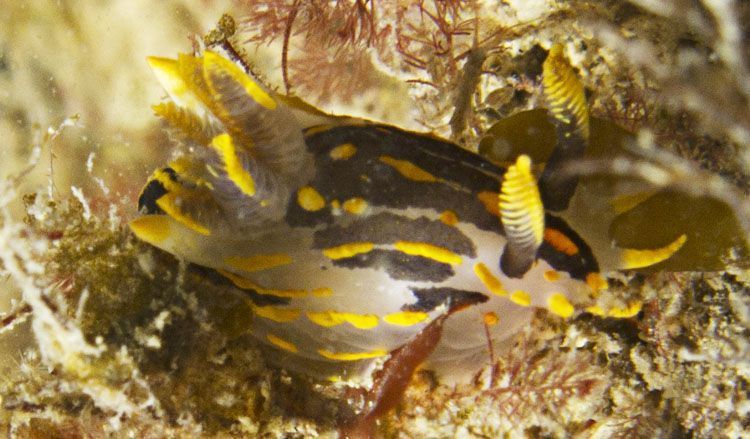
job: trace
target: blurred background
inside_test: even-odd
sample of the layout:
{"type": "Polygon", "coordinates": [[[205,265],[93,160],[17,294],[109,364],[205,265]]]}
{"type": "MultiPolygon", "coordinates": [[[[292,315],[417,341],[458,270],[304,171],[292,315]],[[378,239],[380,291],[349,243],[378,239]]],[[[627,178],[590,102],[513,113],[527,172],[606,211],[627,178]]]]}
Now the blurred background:
{"type": "MultiPolygon", "coordinates": [[[[27,1],[3,1],[0,7],[0,168],[2,179],[19,174],[32,160],[39,162],[22,181],[19,194],[51,190],[64,197],[71,196],[71,186],[78,187],[94,209],[105,214],[111,205],[122,209],[125,215],[137,196],[140,186],[156,165],[169,154],[158,123],[149,106],[158,102],[163,92],[152,76],[145,59],[149,55],[170,56],[190,48],[189,35],[202,35],[229,6],[230,1],[102,1],[88,0],[64,1],[31,0],[27,1]]],[[[29,336],[28,331],[13,331],[0,338],[0,352],[17,352],[29,336]]],[[[17,295],[12,282],[0,278],[0,313],[6,312],[17,295]]],[[[0,355],[0,367],[17,363],[17,355],[0,355]]],[[[21,199],[12,206],[19,219],[23,213],[21,199]]]]}

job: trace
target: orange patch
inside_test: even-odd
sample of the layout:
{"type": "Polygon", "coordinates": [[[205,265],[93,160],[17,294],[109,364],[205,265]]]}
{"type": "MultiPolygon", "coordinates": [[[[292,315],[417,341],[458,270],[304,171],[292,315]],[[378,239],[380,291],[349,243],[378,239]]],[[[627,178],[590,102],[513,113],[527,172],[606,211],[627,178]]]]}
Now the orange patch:
{"type": "Polygon", "coordinates": [[[496,313],[492,312],[488,312],[483,315],[483,320],[486,326],[493,326],[499,323],[499,318],[496,313]]]}
{"type": "Polygon", "coordinates": [[[556,250],[569,256],[573,256],[579,252],[579,250],[575,243],[563,233],[557,229],[549,228],[545,228],[544,233],[544,240],[555,248],[556,250]]]}
{"type": "Polygon", "coordinates": [[[557,271],[553,270],[548,270],[543,273],[544,278],[549,282],[555,282],[559,280],[560,279],[560,275],[557,271]]]}
{"type": "Polygon", "coordinates": [[[457,215],[453,211],[449,210],[446,210],[441,213],[439,217],[440,221],[447,225],[452,226],[457,225],[458,221],[457,215]]]}
{"type": "Polygon", "coordinates": [[[484,206],[487,211],[493,215],[499,217],[499,213],[498,198],[499,194],[497,192],[485,191],[477,193],[477,197],[484,206]]]}

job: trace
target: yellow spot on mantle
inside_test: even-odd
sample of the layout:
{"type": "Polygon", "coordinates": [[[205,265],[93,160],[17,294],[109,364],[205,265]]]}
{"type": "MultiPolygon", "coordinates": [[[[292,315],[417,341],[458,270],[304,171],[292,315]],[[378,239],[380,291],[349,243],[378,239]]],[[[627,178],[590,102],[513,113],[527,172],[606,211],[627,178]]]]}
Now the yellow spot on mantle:
{"type": "Polygon", "coordinates": [[[235,256],[231,256],[224,259],[224,263],[235,269],[250,272],[261,271],[289,264],[293,261],[290,255],[281,253],[281,254],[256,255],[245,257],[235,256]]]}
{"type": "Polygon", "coordinates": [[[254,306],[253,309],[256,315],[280,323],[287,323],[295,320],[299,317],[301,313],[299,309],[284,308],[275,306],[254,306]]]}
{"type": "Polygon", "coordinates": [[[377,349],[372,351],[366,352],[338,352],[338,353],[323,349],[320,349],[318,352],[320,355],[328,359],[342,361],[355,361],[365,359],[370,359],[380,357],[387,355],[387,351],[381,349],[377,349]]]}
{"type": "Polygon", "coordinates": [[[367,209],[368,205],[367,201],[362,198],[355,197],[349,199],[344,202],[342,206],[344,210],[350,213],[355,214],[361,214],[367,209]]]}
{"type": "Polygon", "coordinates": [[[435,176],[407,160],[399,160],[389,156],[384,155],[379,157],[380,161],[392,167],[404,177],[413,181],[433,183],[439,181],[435,176]]]}
{"type": "Polygon", "coordinates": [[[306,297],[309,293],[305,290],[301,289],[281,289],[267,288],[257,284],[251,280],[237,275],[225,270],[216,270],[222,275],[227,278],[237,287],[241,289],[252,290],[256,291],[258,294],[267,295],[271,295],[288,298],[299,298],[306,297]]]}
{"type": "Polygon", "coordinates": [[[352,257],[360,254],[367,253],[373,250],[374,244],[370,242],[354,242],[338,246],[329,248],[322,250],[324,256],[334,260],[352,257]]]}
{"type": "Polygon", "coordinates": [[[330,150],[329,155],[333,160],[346,160],[352,157],[356,153],[357,149],[353,144],[349,143],[345,143],[335,147],[330,150]]]}
{"type": "Polygon", "coordinates": [[[378,325],[378,320],[377,316],[370,314],[359,314],[329,310],[330,311],[314,312],[307,312],[307,316],[309,320],[318,325],[325,327],[333,327],[347,322],[356,328],[366,330],[374,328],[378,325]]]}
{"type": "Polygon", "coordinates": [[[506,296],[507,292],[504,288],[502,282],[495,276],[494,276],[486,265],[482,263],[478,263],[474,265],[474,271],[476,275],[489,291],[496,295],[501,296],[506,296]]]}
{"type": "Polygon", "coordinates": [[[289,352],[296,353],[298,352],[298,348],[294,344],[272,334],[267,334],[266,336],[269,342],[278,347],[289,352]]]}
{"type": "Polygon", "coordinates": [[[521,306],[529,306],[531,303],[531,299],[530,294],[524,291],[518,290],[511,294],[509,299],[513,302],[521,306]]]}
{"type": "Polygon", "coordinates": [[[565,318],[569,318],[574,313],[574,308],[568,300],[563,294],[559,293],[555,293],[550,295],[547,301],[548,307],[551,312],[561,317],[565,318]]]}
{"type": "Polygon", "coordinates": [[[395,249],[409,255],[413,255],[420,256],[440,262],[452,265],[459,265],[462,261],[461,256],[445,248],[422,242],[398,241],[394,245],[395,249]]]}
{"type": "Polygon", "coordinates": [[[555,282],[559,280],[560,278],[560,273],[555,270],[548,270],[543,273],[543,275],[544,279],[549,282],[555,282]]]}
{"type": "Polygon", "coordinates": [[[389,314],[384,316],[383,320],[387,323],[398,326],[411,326],[422,322],[430,316],[426,312],[406,311],[402,311],[389,314]]]}
{"type": "Polygon", "coordinates": [[[147,215],[135,219],[130,222],[129,225],[131,229],[138,238],[150,244],[159,244],[168,238],[170,231],[169,218],[164,215],[147,215]]]}
{"type": "Polygon", "coordinates": [[[325,207],[325,201],[321,194],[317,190],[310,186],[304,186],[298,190],[297,195],[297,200],[299,205],[304,209],[311,212],[317,211],[325,207]]]}

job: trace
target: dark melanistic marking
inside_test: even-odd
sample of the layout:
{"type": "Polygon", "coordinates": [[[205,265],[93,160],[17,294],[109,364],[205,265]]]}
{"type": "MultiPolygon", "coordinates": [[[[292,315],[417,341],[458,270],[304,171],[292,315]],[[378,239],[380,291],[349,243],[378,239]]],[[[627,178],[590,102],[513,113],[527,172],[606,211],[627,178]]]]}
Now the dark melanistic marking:
{"type": "Polygon", "coordinates": [[[156,204],[157,200],[167,193],[167,191],[162,183],[156,180],[150,180],[144,188],[138,200],[138,211],[149,215],[154,214],[164,214],[163,210],[156,204]]]}
{"type": "Polygon", "coordinates": [[[195,264],[190,264],[188,268],[190,272],[198,274],[202,278],[206,279],[212,283],[218,286],[250,299],[254,304],[259,306],[274,305],[288,305],[291,299],[288,298],[265,294],[260,294],[256,291],[252,289],[243,289],[238,287],[224,276],[219,273],[214,269],[195,264]]]}
{"type": "Polygon", "coordinates": [[[572,278],[584,280],[587,274],[599,271],[599,267],[591,249],[581,237],[562,219],[553,215],[547,214],[545,217],[545,225],[561,232],[573,242],[578,247],[579,251],[574,255],[568,255],[557,250],[551,245],[544,240],[538,251],[537,256],[546,261],[556,270],[568,272],[572,278]]]}
{"type": "Polygon", "coordinates": [[[453,308],[457,306],[467,306],[485,302],[489,299],[488,296],[478,292],[458,289],[449,287],[434,287],[430,288],[410,288],[417,299],[416,303],[405,305],[401,307],[401,311],[416,311],[429,312],[443,304],[447,304],[449,308],[453,308]]]}
{"type": "Polygon", "coordinates": [[[384,269],[391,278],[396,280],[419,281],[442,282],[454,275],[454,271],[450,265],[419,256],[409,255],[393,250],[375,249],[370,252],[343,259],[333,261],[334,265],[347,268],[365,268],[384,269]]]}
{"type": "Polygon", "coordinates": [[[425,217],[412,219],[389,212],[382,212],[371,216],[360,218],[345,226],[335,225],[315,232],[313,247],[318,249],[337,246],[352,242],[372,242],[376,244],[388,244],[400,240],[424,242],[443,247],[459,254],[466,255],[472,258],[476,256],[475,244],[458,229],[447,225],[438,220],[431,220],[425,217]]]}
{"type": "MultiPolygon", "coordinates": [[[[155,179],[150,179],[142,191],[138,201],[138,210],[147,214],[164,214],[164,211],[156,204],[157,200],[167,193],[167,190],[161,182],[155,179]]],[[[160,171],[168,175],[169,179],[174,182],[179,181],[176,173],[171,167],[165,167],[160,171]]]]}
{"type": "Polygon", "coordinates": [[[500,263],[500,269],[506,276],[513,278],[520,278],[524,276],[527,271],[531,268],[536,258],[537,249],[535,248],[533,242],[531,245],[520,247],[506,244],[502,252],[500,263]]]}
{"type": "Polygon", "coordinates": [[[472,223],[482,230],[502,231],[498,218],[488,212],[475,195],[482,191],[498,191],[504,170],[479,156],[450,143],[424,135],[402,131],[394,127],[370,125],[364,126],[342,126],[306,136],[307,149],[315,156],[317,174],[311,184],[328,200],[337,199],[341,201],[354,197],[362,197],[371,205],[405,209],[409,207],[433,209],[439,212],[446,210],[453,210],[460,220],[472,223]],[[392,167],[378,160],[384,155],[400,160],[407,160],[445,182],[425,182],[408,180],[392,167]],[[343,143],[351,143],[357,147],[357,154],[347,160],[333,160],[329,155],[330,150],[343,143]]]}
{"type": "Polygon", "coordinates": [[[579,180],[578,176],[564,171],[565,166],[574,161],[582,159],[588,144],[587,140],[580,133],[580,125],[574,115],[570,114],[571,123],[566,124],[551,116],[553,124],[556,128],[557,140],[556,146],[545,165],[544,171],[540,177],[538,183],[543,204],[546,210],[561,211],[567,209],[569,203],[575,192],[579,180]]]}
{"type": "MultiPolygon", "coordinates": [[[[285,219],[288,224],[293,227],[314,227],[321,224],[331,224],[333,221],[333,217],[330,210],[327,206],[317,211],[312,212],[304,209],[297,203],[297,195],[295,191],[290,198],[285,219]]],[[[326,198],[329,199],[325,194],[321,194],[326,198]]]]}

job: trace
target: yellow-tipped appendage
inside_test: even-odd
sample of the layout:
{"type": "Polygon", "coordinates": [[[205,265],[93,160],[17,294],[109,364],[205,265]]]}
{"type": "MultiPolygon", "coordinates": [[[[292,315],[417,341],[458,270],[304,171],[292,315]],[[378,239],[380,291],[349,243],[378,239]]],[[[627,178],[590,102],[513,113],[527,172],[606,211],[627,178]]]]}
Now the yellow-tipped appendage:
{"type": "Polygon", "coordinates": [[[273,98],[243,71],[231,61],[211,51],[205,51],[203,55],[203,68],[207,75],[216,74],[218,73],[227,75],[242,86],[249,97],[262,106],[269,110],[274,110],[277,105],[273,98]]]}
{"type": "Polygon", "coordinates": [[[542,83],[546,100],[554,117],[565,124],[575,123],[577,129],[584,138],[589,138],[589,114],[583,85],[570,64],[564,55],[562,45],[556,44],[551,48],[548,56],[543,65],[542,83]]]}
{"type": "Polygon", "coordinates": [[[536,181],[531,171],[531,161],[528,155],[520,155],[514,165],[510,166],[506,172],[502,185],[498,204],[502,223],[510,240],[527,245],[532,242],[537,248],[542,242],[544,234],[544,209],[536,181]]]}
{"type": "Polygon", "coordinates": [[[165,215],[146,215],[135,219],[128,224],[130,228],[139,239],[153,245],[157,245],[168,239],[170,232],[169,218],[165,215]]]}
{"type": "Polygon", "coordinates": [[[647,267],[663,261],[669,258],[682,248],[687,240],[687,236],[683,234],[672,242],[662,247],[654,249],[621,249],[621,254],[622,268],[627,269],[634,269],[647,267]]]}

